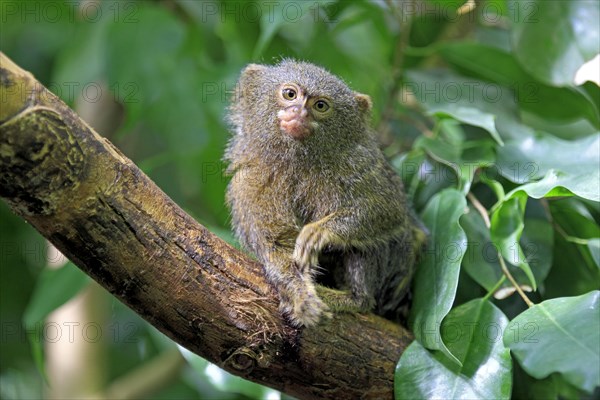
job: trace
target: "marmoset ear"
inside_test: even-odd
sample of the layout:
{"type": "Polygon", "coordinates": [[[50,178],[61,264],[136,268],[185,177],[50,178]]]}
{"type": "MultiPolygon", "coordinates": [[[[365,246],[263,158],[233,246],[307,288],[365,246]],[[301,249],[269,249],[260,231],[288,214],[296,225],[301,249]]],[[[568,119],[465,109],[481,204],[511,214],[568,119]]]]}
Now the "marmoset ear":
{"type": "Polygon", "coordinates": [[[261,72],[267,69],[267,66],[262,65],[258,64],[248,64],[243,70],[241,74],[241,78],[245,80],[247,79],[251,79],[256,76],[261,72]]]}
{"type": "Polygon", "coordinates": [[[239,79],[236,85],[235,92],[235,98],[232,103],[243,101],[244,98],[253,98],[259,93],[262,72],[267,70],[267,66],[256,64],[248,64],[242,71],[239,79]]]}
{"type": "Polygon", "coordinates": [[[372,108],[372,101],[370,97],[370,96],[356,92],[355,93],[355,98],[358,104],[360,111],[364,114],[369,114],[372,108]]]}

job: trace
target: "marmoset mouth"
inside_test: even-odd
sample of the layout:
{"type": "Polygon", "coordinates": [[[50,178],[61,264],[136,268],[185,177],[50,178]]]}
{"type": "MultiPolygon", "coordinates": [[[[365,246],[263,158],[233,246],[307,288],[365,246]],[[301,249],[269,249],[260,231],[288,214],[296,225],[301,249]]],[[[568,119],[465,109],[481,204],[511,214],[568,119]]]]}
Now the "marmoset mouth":
{"type": "Polygon", "coordinates": [[[307,110],[301,106],[296,105],[285,108],[279,111],[277,115],[280,120],[280,127],[283,132],[293,138],[293,139],[300,140],[304,139],[309,136],[312,132],[310,120],[311,118],[307,110]]]}

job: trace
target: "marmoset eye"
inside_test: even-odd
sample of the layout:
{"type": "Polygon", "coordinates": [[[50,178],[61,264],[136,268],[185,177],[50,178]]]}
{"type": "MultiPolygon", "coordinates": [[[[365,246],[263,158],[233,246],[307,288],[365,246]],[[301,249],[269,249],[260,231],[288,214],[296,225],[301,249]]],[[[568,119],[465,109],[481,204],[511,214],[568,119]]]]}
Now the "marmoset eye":
{"type": "Polygon", "coordinates": [[[318,100],[313,106],[314,109],[320,112],[326,112],[330,107],[328,103],[324,100],[318,100]]]}
{"type": "Polygon", "coordinates": [[[289,100],[295,100],[297,97],[297,91],[291,88],[284,88],[282,91],[282,95],[284,99],[289,100]]]}

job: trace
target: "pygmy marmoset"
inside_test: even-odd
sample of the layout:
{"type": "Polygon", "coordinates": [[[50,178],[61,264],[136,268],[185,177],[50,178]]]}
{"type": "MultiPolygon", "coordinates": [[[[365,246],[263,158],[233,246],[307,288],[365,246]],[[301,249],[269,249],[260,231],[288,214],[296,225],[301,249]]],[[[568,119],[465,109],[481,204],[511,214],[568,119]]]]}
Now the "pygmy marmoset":
{"type": "Polygon", "coordinates": [[[227,194],[235,233],[243,246],[255,254],[264,266],[266,277],[277,290],[281,299],[280,309],[297,326],[315,324],[331,311],[373,311],[382,315],[393,313],[407,292],[413,274],[415,259],[426,237],[407,203],[400,178],[387,162],[369,125],[371,101],[367,95],[354,92],[341,80],[323,69],[309,63],[284,60],[275,66],[250,64],[242,71],[228,118],[234,132],[225,155],[232,177],[227,194]],[[330,288],[316,284],[315,280],[322,277],[330,288]]]}

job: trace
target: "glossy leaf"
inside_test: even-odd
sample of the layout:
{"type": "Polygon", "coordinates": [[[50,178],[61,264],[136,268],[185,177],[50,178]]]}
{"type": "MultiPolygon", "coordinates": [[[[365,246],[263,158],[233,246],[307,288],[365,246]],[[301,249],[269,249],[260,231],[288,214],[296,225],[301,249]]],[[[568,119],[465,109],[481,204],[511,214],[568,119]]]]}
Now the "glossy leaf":
{"type": "Polygon", "coordinates": [[[524,215],[526,200],[524,196],[511,198],[502,203],[498,209],[492,214],[491,221],[490,235],[493,242],[499,250],[503,258],[508,262],[520,268],[526,275],[533,290],[537,290],[537,283],[522,249],[520,242],[521,237],[524,227],[524,215]]]}
{"type": "Polygon", "coordinates": [[[489,230],[485,225],[482,218],[478,212],[471,208],[469,212],[462,216],[460,222],[468,238],[468,248],[462,262],[462,267],[467,274],[480,285],[489,291],[493,288],[501,277],[502,273],[498,260],[498,254],[497,249],[491,241],[489,230]]]}
{"type": "Polygon", "coordinates": [[[481,167],[486,167],[494,163],[495,157],[493,150],[493,143],[491,140],[483,141],[457,141],[457,143],[450,143],[450,140],[445,140],[439,137],[433,138],[421,137],[415,142],[414,147],[423,149],[431,157],[437,161],[446,165],[456,174],[456,179],[460,182],[459,187],[465,195],[469,191],[476,171],[481,167]]]}
{"type": "Polygon", "coordinates": [[[547,173],[547,174],[542,180],[524,185],[513,190],[509,195],[522,191],[526,192],[529,196],[534,198],[551,197],[560,197],[574,195],[594,201],[600,201],[600,187],[597,182],[600,182],[600,170],[590,170],[588,175],[579,175],[575,177],[570,177],[552,170],[547,173]]]}
{"type": "Polygon", "coordinates": [[[600,134],[572,141],[566,141],[548,136],[531,137],[521,141],[510,141],[502,148],[498,149],[497,169],[502,175],[514,182],[528,184],[515,188],[507,197],[524,190],[530,197],[538,198],[552,196],[569,196],[573,194],[595,201],[600,201],[600,170],[598,166],[600,162],[600,134]]]}
{"type": "Polygon", "coordinates": [[[415,149],[405,154],[401,157],[397,157],[396,159],[392,160],[392,164],[403,180],[404,186],[409,198],[413,199],[421,181],[420,170],[425,158],[425,154],[421,150],[415,149]]]}
{"type": "Polygon", "coordinates": [[[582,398],[582,391],[578,389],[565,380],[560,374],[554,373],[543,379],[536,379],[527,374],[517,362],[513,364],[514,371],[512,399],[553,399],[557,400],[562,399],[570,399],[577,400],[582,398]]]}
{"type": "Polygon", "coordinates": [[[523,368],[533,377],[543,378],[554,372],[560,372],[566,380],[580,389],[590,392],[600,384],[600,291],[594,291],[584,295],[575,297],[566,297],[547,300],[528,309],[512,320],[504,334],[504,342],[511,350],[523,368]]]}
{"type": "MultiPolygon", "coordinates": [[[[468,237],[468,248],[462,263],[463,269],[478,283],[488,291],[494,288],[503,275],[498,259],[497,247],[491,242],[490,233],[478,212],[472,210],[460,218],[460,222],[468,237]]],[[[524,219],[524,230],[520,240],[521,247],[525,258],[529,264],[536,282],[540,284],[544,281],[550,269],[552,262],[553,231],[551,226],[546,220],[536,219],[524,219]]],[[[524,272],[511,264],[506,264],[517,283],[530,285],[529,279],[524,272]]],[[[508,280],[503,283],[502,287],[513,287],[508,280]]]]}
{"type": "Polygon", "coordinates": [[[552,218],[555,223],[559,225],[563,232],[568,236],[577,238],[582,240],[596,238],[600,238],[600,227],[591,213],[581,200],[574,198],[567,198],[553,201],[548,203],[552,218]]]}
{"type": "Polygon", "coordinates": [[[452,310],[442,324],[442,338],[452,353],[457,357],[461,364],[454,363],[438,351],[429,351],[416,340],[404,352],[396,368],[395,381],[395,399],[430,399],[434,398],[447,399],[510,399],[512,380],[512,363],[509,351],[502,342],[502,333],[509,322],[504,314],[487,300],[475,299],[452,310]]]}
{"type": "Polygon", "coordinates": [[[500,85],[458,75],[447,71],[436,71],[408,71],[406,89],[412,91],[429,114],[442,118],[452,117],[461,122],[484,129],[498,144],[502,145],[505,138],[523,138],[533,135],[533,130],[521,122],[516,102],[510,89],[500,85]]]}
{"type": "Polygon", "coordinates": [[[579,175],[576,177],[571,177],[551,169],[542,179],[536,182],[528,183],[518,187],[507,194],[508,198],[519,192],[525,192],[529,196],[537,199],[545,197],[566,197],[575,195],[595,201],[600,201],[600,192],[594,182],[600,182],[600,171],[596,170],[592,170],[586,175],[579,175]]]}
{"type": "Polygon", "coordinates": [[[416,210],[423,210],[433,196],[448,188],[453,188],[458,186],[459,182],[454,171],[445,164],[436,161],[430,157],[426,157],[422,149],[414,149],[405,156],[397,160],[394,165],[405,183],[405,189],[409,197],[412,198],[413,205],[416,210]]]}
{"type": "MultiPolygon", "coordinates": [[[[520,244],[524,254],[525,258],[530,266],[536,282],[541,287],[553,264],[553,257],[554,231],[550,222],[545,219],[537,218],[526,218],[524,222],[524,230],[520,240],[520,244]]],[[[518,282],[525,283],[526,275],[520,273],[520,270],[513,274],[518,282]]]]}
{"type": "Polygon", "coordinates": [[[594,260],[587,247],[567,240],[563,235],[556,233],[553,250],[553,265],[545,281],[544,294],[545,298],[550,298],[572,296],[578,296],[591,291],[598,289],[598,282],[600,282],[600,270],[596,265],[594,260]]]}
{"type": "Polygon", "coordinates": [[[522,108],[528,110],[553,121],[572,121],[583,116],[598,128],[599,122],[598,110],[593,101],[585,92],[571,87],[555,87],[539,81],[521,66],[513,56],[507,51],[494,47],[472,42],[455,42],[447,43],[440,47],[440,53],[442,57],[469,75],[505,86],[511,90],[513,96],[522,108]],[[560,102],[555,100],[561,98],[560,102]]]}
{"type": "Polygon", "coordinates": [[[565,1],[523,0],[521,1],[511,1],[510,6],[514,12],[512,20],[513,24],[511,34],[513,49],[520,64],[534,76],[543,81],[556,86],[564,86],[573,85],[575,74],[582,65],[596,55],[600,46],[600,2],[594,1],[565,1]],[[539,45],[551,39],[552,46],[539,45]]]}
{"type": "Polygon", "coordinates": [[[433,197],[423,212],[421,217],[430,232],[429,242],[423,260],[417,268],[414,284],[414,296],[410,324],[417,339],[427,348],[434,350],[441,350],[444,354],[458,362],[445,345],[440,336],[440,324],[450,310],[455,296],[461,261],[466,250],[466,236],[458,221],[461,215],[465,212],[466,204],[464,197],[461,193],[453,189],[447,189],[433,197]]]}
{"type": "Polygon", "coordinates": [[[495,116],[492,105],[485,96],[481,89],[482,82],[474,82],[453,74],[415,71],[411,71],[408,75],[410,80],[406,87],[413,91],[419,100],[426,108],[430,114],[442,117],[450,116],[462,122],[482,128],[488,132],[499,144],[503,143],[495,123],[495,116]]]}
{"type": "Polygon", "coordinates": [[[588,174],[598,167],[598,163],[600,159],[600,134],[571,141],[561,140],[548,135],[539,135],[535,137],[529,137],[519,141],[515,140],[507,142],[504,147],[498,149],[497,167],[499,172],[505,177],[515,183],[525,183],[540,179],[550,171],[555,170],[570,176],[576,176],[588,174]]]}

